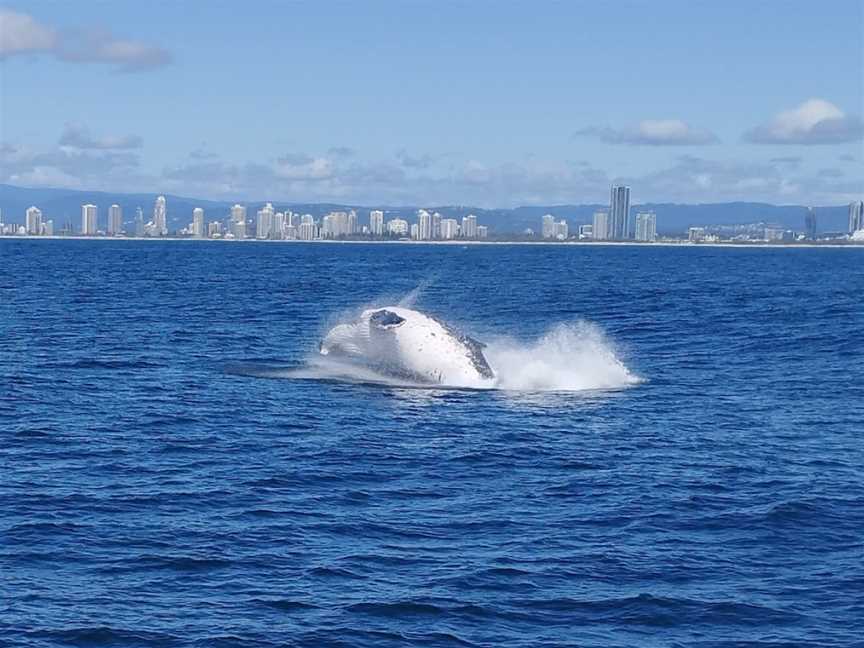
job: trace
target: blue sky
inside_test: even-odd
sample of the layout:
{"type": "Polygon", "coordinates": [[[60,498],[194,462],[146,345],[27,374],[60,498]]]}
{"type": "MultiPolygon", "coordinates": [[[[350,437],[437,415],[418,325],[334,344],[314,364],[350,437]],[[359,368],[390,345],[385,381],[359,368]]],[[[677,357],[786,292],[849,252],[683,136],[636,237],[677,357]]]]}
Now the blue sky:
{"type": "Polygon", "coordinates": [[[635,201],[703,202],[741,200],[823,205],[844,203],[863,194],[864,14],[860,0],[819,2],[315,2],[186,2],[7,2],[0,13],[0,181],[19,185],[175,193],[210,198],[405,204],[468,204],[491,206],[605,201],[611,181],[630,183],[635,201]]]}

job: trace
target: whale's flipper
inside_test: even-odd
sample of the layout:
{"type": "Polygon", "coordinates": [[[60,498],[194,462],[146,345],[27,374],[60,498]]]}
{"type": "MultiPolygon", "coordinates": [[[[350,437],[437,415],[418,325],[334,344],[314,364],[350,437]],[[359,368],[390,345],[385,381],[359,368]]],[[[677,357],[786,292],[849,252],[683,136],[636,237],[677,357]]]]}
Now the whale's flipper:
{"type": "Polygon", "coordinates": [[[460,340],[465,346],[468,351],[468,355],[475,368],[482,377],[491,379],[495,377],[494,372],[489,365],[482,351],[487,345],[467,335],[462,335],[460,340]]]}
{"type": "Polygon", "coordinates": [[[401,325],[405,322],[405,319],[393,312],[385,309],[382,309],[371,314],[369,318],[370,325],[381,330],[387,330],[395,328],[401,325]]]}

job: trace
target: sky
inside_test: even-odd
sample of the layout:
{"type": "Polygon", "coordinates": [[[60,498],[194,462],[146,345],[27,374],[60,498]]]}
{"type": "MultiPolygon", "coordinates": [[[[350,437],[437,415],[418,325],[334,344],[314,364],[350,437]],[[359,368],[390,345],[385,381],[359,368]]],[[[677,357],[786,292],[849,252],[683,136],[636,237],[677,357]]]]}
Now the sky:
{"type": "Polygon", "coordinates": [[[864,196],[864,4],[861,0],[787,1],[535,1],[251,2],[0,1],[0,182],[21,186],[177,194],[211,199],[404,205],[465,205],[492,207],[606,202],[613,182],[630,184],[634,202],[700,203],[739,200],[808,205],[839,205],[864,196]]]}

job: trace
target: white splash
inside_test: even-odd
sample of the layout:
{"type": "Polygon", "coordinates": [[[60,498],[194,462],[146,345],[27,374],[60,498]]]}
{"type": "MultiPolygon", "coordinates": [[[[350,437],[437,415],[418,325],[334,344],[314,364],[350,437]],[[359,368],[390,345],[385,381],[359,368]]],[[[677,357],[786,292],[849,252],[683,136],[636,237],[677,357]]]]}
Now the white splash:
{"type": "Polygon", "coordinates": [[[611,344],[597,326],[587,322],[578,322],[574,324],[558,324],[536,341],[526,343],[511,339],[492,340],[484,351],[485,355],[497,378],[495,388],[516,391],[577,391],[616,389],[638,384],[642,380],[627,368],[618,358],[611,344]]]}

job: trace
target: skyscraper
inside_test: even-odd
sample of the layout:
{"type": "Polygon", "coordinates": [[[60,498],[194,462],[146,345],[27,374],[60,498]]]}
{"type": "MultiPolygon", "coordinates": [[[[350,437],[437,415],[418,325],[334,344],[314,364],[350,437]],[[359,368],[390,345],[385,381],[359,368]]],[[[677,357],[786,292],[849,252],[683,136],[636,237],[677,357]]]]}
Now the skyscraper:
{"type": "Polygon", "coordinates": [[[118,235],[122,230],[122,210],[120,206],[116,204],[113,204],[109,207],[107,231],[108,235],[118,235]]]}
{"type": "Polygon", "coordinates": [[[370,213],[370,233],[374,236],[382,236],[384,232],[384,212],[380,210],[372,210],[370,213]]]}
{"type": "Polygon", "coordinates": [[[447,219],[442,219],[441,224],[441,239],[448,240],[455,239],[459,233],[459,225],[456,219],[449,218],[447,219]]]}
{"type": "Polygon", "coordinates": [[[864,201],[850,202],[849,209],[849,233],[851,234],[859,230],[864,229],[864,201]]]}
{"type": "Polygon", "coordinates": [[[205,234],[204,211],[200,206],[193,209],[192,228],[192,234],[197,238],[203,238],[205,234]]]}
{"type": "Polygon", "coordinates": [[[232,222],[245,222],[246,218],[246,207],[242,205],[236,204],[230,209],[230,217],[232,222]]]}
{"type": "Polygon", "coordinates": [[[267,203],[262,209],[257,212],[256,229],[256,238],[261,239],[265,239],[269,238],[274,213],[274,209],[272,203],[267,203]]]}
{"type": "Polygon", "coordinates": [[[98,217],[98,211],[97,206],[90,204],[82,205],[82,228],[81,233],[86,236],[89,235],[96,235],[97,231],[98,217]]]}
{"type": "Polygon", "coordinates": [[[636,214],[635,227],[635,240],[645,242],[652,242],[656,240],[656,214],[653,212],[641,212],[636,214]]]}
{"type": "Polygon", "coordinates": [[[477,238],[477,219],[475,215],[469,214],[462,218],[462,238],[477,238]]]}
{"type": "Polygon", "coordinates": [[[442,216],[439,212],[432,213],[431,238],[434,239],[441,239],[441,228],[442,216]]]}
{"type": "Polygon", "coordinates": [[[630,200],[630,188],[626,186],[613,186],[610,193],[609,232],[608,238],[615,240],[625,240],[630,237],[629,222],[630,200]]]}
{"type": "Polygon", "coordinates": [[[25,211],[25,227],[27,235],[40,235],[42,231],[42,211],[35,206],[32,206],[25,211]]]}
{"type": "Polygon", "coordinates": [[[556,223],[555,218],[552,214],[547,214],[542,217],[542,238],[555,238],[555,229],[556,223]]]}
{"type": "Polygon", "coordinates": [[[432,215],[427,211],[422,209],[418,211],[418,233],[416,238],[419,240],[430,240],[432,237],[432,215]]]}
{"type": "Polygon", "coordinates": [[[601,210],[602,211],[597,211],[593,214],[592,229],[592,238],[595,240],[607,240],[610,238],[609,233],[609,213],[601,210]]]}
{"type": "Polygon", "coordinates": [[[136,210],[135,225],[135,236],[139,238],[145,236],[145,226],[142,207],[138,206],[136,210]]]}
{"type": "Polygon", "coordinates": [[[817,223],[815,210],[813,207],[809,207],[805,215],[805,235],[808,240],[815,240],[817,232],[817,223]]]}
{"type": "Polygon", "coordinates": [[[165,236],[168,234],[167,221],[167,207],[166,198],[163,196],[158,196],[155,201],[153,212],[153,225],[155,232],[158,236],[165,236]]]}

